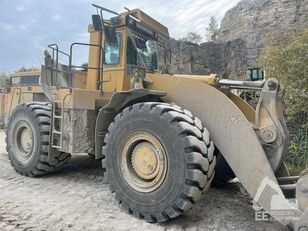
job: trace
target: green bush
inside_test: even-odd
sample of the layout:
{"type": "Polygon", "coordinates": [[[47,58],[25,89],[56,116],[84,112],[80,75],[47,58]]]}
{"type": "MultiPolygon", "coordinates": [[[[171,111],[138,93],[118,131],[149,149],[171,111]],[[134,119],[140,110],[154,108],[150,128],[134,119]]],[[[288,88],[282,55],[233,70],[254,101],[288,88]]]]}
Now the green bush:
{"type": "Polygon", "coordinates": [[[300,170],[305,169],[303,168],[308,167],[307,164],[307,158],[308,144],[307,142],[308,138],[308,134],[307,129],[300,129],[293,131],[291,134],[291,140],[289,150],[289,154],[287,160],[287,162],[291,169],[293,169],[294,173],[299,174],[300,170]]]}
{"type": "Polygon", "coordinates": [[[8,76],[6,73],[0,73],[0,88],[8,87],[7,86],[7,82],[9,77],[8,76]]]}
{"type": "Polygon", "coordinates": [[[308,135],[307,137],[308,129],[308,31],[307,31],[301,35],[279,35],[279,39],[276,40],[276,44],[272,42],[269,42],[267,47],[263,50],[259,60],[259,65],[263,67],[266,73],[266,78],[277,78],[284,84],[286,91],[285,95],[284,110],[291,137],[289,152],[287,159],[289,165],[298,169],[302,169],[308,166],[308,135]]]}

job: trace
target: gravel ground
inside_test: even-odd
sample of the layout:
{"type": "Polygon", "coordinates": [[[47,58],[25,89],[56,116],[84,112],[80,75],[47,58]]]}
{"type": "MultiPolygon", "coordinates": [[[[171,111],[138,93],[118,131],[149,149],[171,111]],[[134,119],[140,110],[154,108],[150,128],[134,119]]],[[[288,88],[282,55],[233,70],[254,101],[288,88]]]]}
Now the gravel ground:
{"type": "Polygon", "coordinates": [[[283,226],[273,222],[258,222],[254,220],[254,212],[251,205],[251,199],[244,192],[239,183],[231,183],[222,189],[212,189],[188,212],[177,218],[162,224],[150,224],[135,218],[123,212],[110,192],[102,174],[100,161],[91,160],[87,155],[75,155],[68,166],[56,173],[47,176],[36,178],[27,178],[16,173],[9,163],[5,149],[4,133],[0,130],[0,230],[175,230],[286,230],[283,226]]]}

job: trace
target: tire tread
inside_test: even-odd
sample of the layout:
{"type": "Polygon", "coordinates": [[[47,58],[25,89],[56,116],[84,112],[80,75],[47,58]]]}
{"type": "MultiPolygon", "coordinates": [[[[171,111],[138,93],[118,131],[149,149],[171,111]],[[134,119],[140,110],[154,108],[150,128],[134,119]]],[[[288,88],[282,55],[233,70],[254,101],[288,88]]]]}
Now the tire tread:
{"type": "MultiPolygon", "coordinates": [[[[125,109],[116,116],[113,123],[111,123],[108,129],[109,133],[105,137],[104,141],[106,145],[102,149],[103,158],[102,163],[103,169],[105,176],[108,175],[108,171],[106,159],[108,156],[107,151],[108,144],[113,141],[110,138],[110,134],[117,128],[117,124],[121,119],[125,119],[130,113],[139,113],[142,111],[146,111],[149,113],[156,113],[168,121],[170,125],[174,127],[179,131],[178,135],[185,144],[185,157],[187,164],[185,185],[180,196],[175,201],[160,212],[152,213],[151,214],[147,213],[142,214],[139,210],[122,199],[121,192],[115,192],[116,198],[123,208],[137,217],[142,218],[149,222],[162,222],[174,217],[178,216],[192,207],[192,205],[202,197],[207,191],[212,181],[214,174],[214,167],[216,162],[215,157],[211,152],[215,149],[212,141],[211,143],[208,131],[202,126],[202,122],[189,111],[185,110],[178,106],[165,103],[151,102],[146,103],[138,103],[125,109]]],[[[115,188],[110,181],[110,188],[113,193],[115,188]]]]}
{"type": "MultiPolygon", "coordinates": [[[[54,171],[58,170],[68,163],[71,157],[71,155],[67,153],[60,152],[56,152],[55,159],[52,163],[48,161],[48,153],[46,152],[49,148],[49,142],[51,119],[51,112],[52,108],[50,103],[38,102],[31,102],[27,103],[23,103],[19,105],[12,111],[11,115],[16,111],[21,109],[30,112],[33,117],[36,121],[39,127],[38,133],[40,136],[40,149],[38,154],[39,156],[34,166],[31,170],[25,170],[15,165],[10,156],[14,155],[13,151],[10,146],[7,142],[7,137],[6,139],[7,146],[6,148],[9,155],[10,162],[17,172],[23,175],[32,177],[37,176],[44,175],[54,171]]],[[[8,134],[9,128],[5,128],[6,138],[8,134]]],[[[10,119],[13,117],[11,116],[10,119]]]]}

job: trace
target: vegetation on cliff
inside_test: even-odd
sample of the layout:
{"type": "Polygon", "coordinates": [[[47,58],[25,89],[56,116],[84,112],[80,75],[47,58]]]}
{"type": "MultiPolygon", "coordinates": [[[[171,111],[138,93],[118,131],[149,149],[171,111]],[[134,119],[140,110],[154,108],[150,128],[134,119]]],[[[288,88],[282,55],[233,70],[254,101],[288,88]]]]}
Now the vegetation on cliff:
{"type": "Polygon", "coordinates": [[[289,151],[288,162],[292,167],[299,170],[308,167],[308,64],[308,31],[307,31],[300,35],[292,35],[288,34],[275,36],[268,42],[268,46],[264,48],[259,60],[259,64],[266,70],[266,78],[278,78],[284,85],[286,89],[285,98],[285,113],[289,130],[290,128],[291,139],[289,151]]]}

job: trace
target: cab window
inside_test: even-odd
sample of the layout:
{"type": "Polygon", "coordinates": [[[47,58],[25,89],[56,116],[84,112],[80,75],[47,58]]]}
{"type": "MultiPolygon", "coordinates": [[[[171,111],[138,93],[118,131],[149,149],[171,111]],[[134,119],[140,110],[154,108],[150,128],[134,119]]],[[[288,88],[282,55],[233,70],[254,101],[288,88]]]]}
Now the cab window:
{"type": "Polygon", "coordinates": [[[109,65],[113,65],[118,64],[120,63],[120,59],[121,41],[121,32],[117,32],[117,36],[118,46],[116,47],[110,44],[108,44],[105,40],[104,52],[105,50],[104,64],[109,65]]]}
{"type": "Polygon", "coordinates": [[[147,39],[140,36],[138,36],[133,37],[128,37],[127,44],[127,64],[137,65],[138,66],[142,66],[147,69],[155,71],[157,70],[157,42],[153,40],[147,39]],[[133,39],[134,39],[136,45],[136,49],[134,46],[133,39]]]}
{"type": "Polygon", "coordinates": [[[128,36],[127,43],[127,64],[137,65],[137,52],[134,46],[132,39],[129,37],[128,36]]]}

